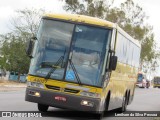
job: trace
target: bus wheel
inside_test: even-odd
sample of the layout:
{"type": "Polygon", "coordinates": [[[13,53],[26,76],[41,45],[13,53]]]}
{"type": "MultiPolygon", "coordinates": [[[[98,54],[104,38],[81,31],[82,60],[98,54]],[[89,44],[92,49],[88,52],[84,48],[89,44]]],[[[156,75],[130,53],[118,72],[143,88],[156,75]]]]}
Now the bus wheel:
{"type": "Polygon", "coordinates": [[[38,103],[38,110],[41,112],[47,112],[49,106],[41,104],[38,103]]]}
{"type": "Polygon", "coordinates": [[[120,108],[119,109],[120,112],[125,112],[127,107],[127,96],[126,94],[123,98],[122,107],[120,108]]]}
{"type": "Polygon", "coordinates": [[[95,114],[97,115],[96,116],[97,120],[102,120],[104,115],[104,111],[100,113],[95,114]]]}

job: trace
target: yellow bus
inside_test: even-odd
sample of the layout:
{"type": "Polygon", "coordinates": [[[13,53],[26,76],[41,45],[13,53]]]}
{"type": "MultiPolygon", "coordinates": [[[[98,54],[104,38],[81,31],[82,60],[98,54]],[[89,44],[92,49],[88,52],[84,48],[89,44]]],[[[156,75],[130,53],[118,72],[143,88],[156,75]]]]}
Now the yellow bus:
{"type": "Polygon", "coordinates": [[[65,14],[47,14],[42,17],[37,36],[32,38],[29,42],[26,51],[31,60],[30,67],[27,79],[28,81],[26,92],[25,100],[31,102],[38,103],[38,109],[43,112],[47,111],[49,106],[60,108],[64,108],[81,111],[94,112],[101,117],[105,111],[119,108],[122,112],[126,110],[127,105],[131,103],[133,99],[135,87],[138,71],[141,46],[138,41],[134,39],[114,23],[96,18],[81,15],[65,14]]]}
{"type": "Polygon", "coordinates": [[[156,88],[156,87],[160,88],[160,76],[155,76],[153,80],[153,87],[156,88]]]}

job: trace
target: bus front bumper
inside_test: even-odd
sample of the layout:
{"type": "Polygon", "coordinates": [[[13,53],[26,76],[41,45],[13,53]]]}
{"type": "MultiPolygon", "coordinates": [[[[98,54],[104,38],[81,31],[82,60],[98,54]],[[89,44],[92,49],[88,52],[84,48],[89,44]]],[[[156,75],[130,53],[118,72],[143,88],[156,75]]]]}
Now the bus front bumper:
{"type": "Polygon", "coordinates": [[[99,113],[101,112],[100,107],[100,99],[96,98],[91,98],[87,97],[79,96],[74,95],[60,92],[55,92],[50,90],[38,89],[27,87],[26,90],[25,100],[31,102],[42,104],[54,107],[61,108],[65,108],[73,110],[84,111],[88,112],[99,113]],[[85,105],[82,103],[87,103],[83,101],[86,101],[93,105],[85,105]],[[36,92],[38,94],[39,92],[39,96],[35,96],[34,94],[31,94],[36,92]]]}

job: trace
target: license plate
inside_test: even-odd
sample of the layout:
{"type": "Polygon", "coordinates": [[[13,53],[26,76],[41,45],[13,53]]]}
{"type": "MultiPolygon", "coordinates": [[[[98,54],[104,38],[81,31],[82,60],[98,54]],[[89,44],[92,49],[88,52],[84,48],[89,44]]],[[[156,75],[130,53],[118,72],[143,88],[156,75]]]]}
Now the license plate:
{"type": "Polygon", "coordinates": [[[66,102],[67,100],[65,97],[61,96],[55,96],[54,99],[58,101],[61,101],[66,102]]]}

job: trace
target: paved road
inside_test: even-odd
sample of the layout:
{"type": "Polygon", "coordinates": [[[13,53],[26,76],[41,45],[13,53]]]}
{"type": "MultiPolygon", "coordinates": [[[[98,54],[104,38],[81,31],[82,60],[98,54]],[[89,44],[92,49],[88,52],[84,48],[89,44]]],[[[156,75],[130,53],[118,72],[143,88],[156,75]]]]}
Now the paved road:
{"type": "MultiPolygon", "coordinates": [[[[160,111],[160,89],[156,88],[144,89],[136,88],[134,100],[133,100],[132,104],[128,106],[127,111],[160,111]]],[[[19,90],[21,91],[7,92],[0,92],[0,111],[37,111],[37,106],[36,104],[24,101],[25,91],[26,90],[19,90]]],[[[92,115],[85,113],[78,113],[74,111],[70,111],[59,109],[55,109],[57,108],[50,107],[48,113],[46,114],[50,116],[51,117],[46,117],[45,120],[89,120],[94,119],[93,115],[92,115]]],[[[105,114],[104,119],[102,120],[129,120],[127,119],[134,120],[138,120],[136,119],[143,120],[155,120],[155,118],[149,117],[146,118],[142,117],[112,117],[113,113],[111,114],[105,114]]],[[[9,119],[16,120],[26,119],[29,120],[42,120],[45,118],[11,118],[9,119]]],[[[5,120],[10,118],[0,118],[0,119],[5,120]]]]}

